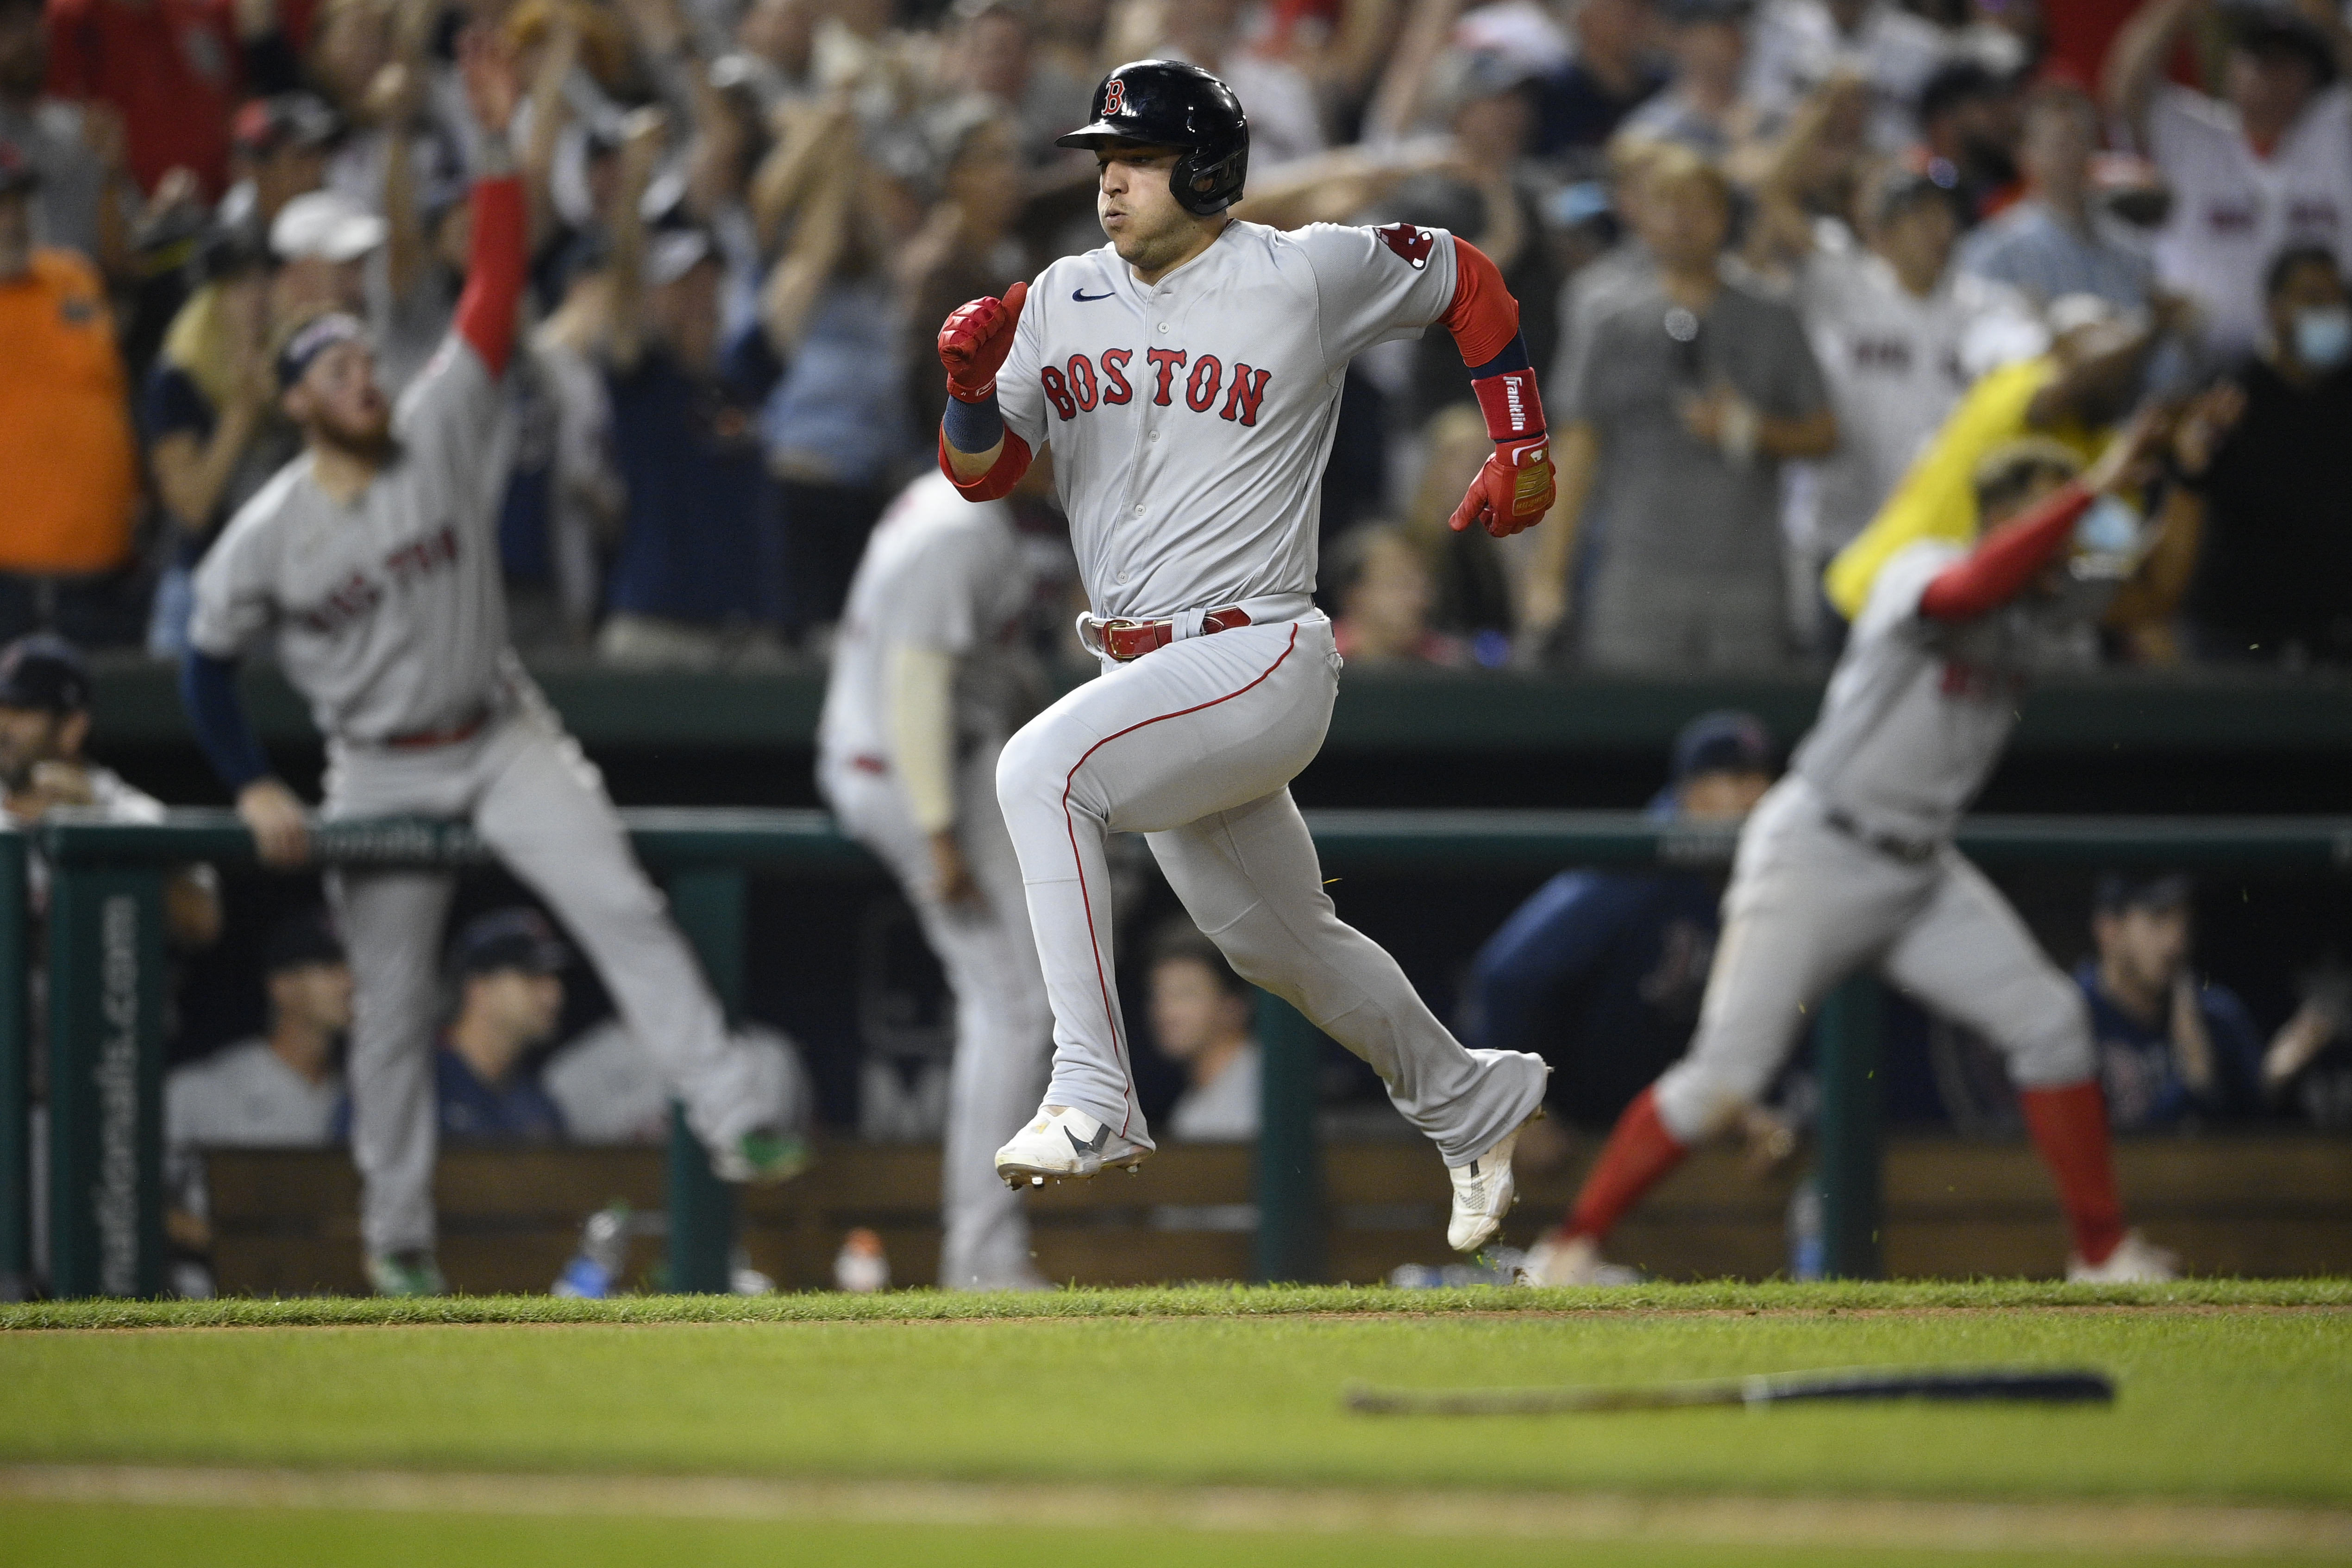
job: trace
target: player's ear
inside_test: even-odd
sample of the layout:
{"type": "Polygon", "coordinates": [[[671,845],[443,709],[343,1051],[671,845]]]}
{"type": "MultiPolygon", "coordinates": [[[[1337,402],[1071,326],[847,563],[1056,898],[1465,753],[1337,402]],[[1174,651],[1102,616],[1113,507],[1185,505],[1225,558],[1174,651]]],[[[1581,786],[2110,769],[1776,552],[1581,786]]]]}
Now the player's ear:
{"type": "Polygon", "coordinates": [[[59,721],[57,734],[58,749],[61,755],[68,759],[79,759],[88,740],[91,723],[91,715],[87,710],[70,712],[63,716],[59,721]]]}

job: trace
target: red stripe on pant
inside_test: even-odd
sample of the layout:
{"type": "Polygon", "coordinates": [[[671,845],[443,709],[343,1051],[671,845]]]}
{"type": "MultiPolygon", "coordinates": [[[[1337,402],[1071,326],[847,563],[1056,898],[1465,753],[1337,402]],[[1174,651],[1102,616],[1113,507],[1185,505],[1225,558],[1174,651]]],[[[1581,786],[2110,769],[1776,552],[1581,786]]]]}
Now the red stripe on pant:
{"type": "Polygon", "coordinates": [[[1564,1232],[1600,1243],[1647,1190],[1678,1164],[1688,1151],[1666,1129],[1656,1110],[1654,1085],[1641,1091],[1622,1115],[1598,1161],[1580,1189],[1564,1232]]]}
{"type": "Polygon", "coordinates": [[[2108,1125],[2102,1089],[2095,1080],[2058,1088],[2020,1089],[2019,1107],[2039,1153],[2053,1176],[2073,1234],[2076,1252],[2089,1264],[2104,1263],[2120,1242],[2126,1230],[2113,1170],[2108,1125]]]}
{"type": "Polygon", "coordinates": [[[1297,626],[1294,623],[1284,650],[1265,670],[1239,689],[1190,708],[1154,716],[1097,741],[1075,763],[1066,777],[1062,804],[1097,974],[1098,984],[1117,1057],[1121,1064],[1125,1091],[1120,1135],[1125,1136],[1131,1119],[1134,1093],[1128,1051],[1122,1040],[1116,1009],[1110,997],[1082,858],[1076,841],[1075,824],[1068,803],[1076,773],[1103,745],[1156,723],[1203,710],[1244,694],[1274,674],[1295,648],[1297,626]]]}

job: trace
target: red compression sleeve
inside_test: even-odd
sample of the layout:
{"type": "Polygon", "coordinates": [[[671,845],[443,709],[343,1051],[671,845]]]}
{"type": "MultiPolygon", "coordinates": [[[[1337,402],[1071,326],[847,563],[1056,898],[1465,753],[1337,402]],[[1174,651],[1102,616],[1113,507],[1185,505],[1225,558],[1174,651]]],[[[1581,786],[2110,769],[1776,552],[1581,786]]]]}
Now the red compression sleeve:
{"type": "Polygon", "coordinates": [[[1495,264],[1471,243],[1457,237],[1454,240],[1457,277],[1454,300],[1440,320],[1454,338],[1465,363],[1474,367],[1484,366],[1504,353],[1519,333],[1519,308],[1495,264]]]}
{"type": "Polygon", "coordinates": [[[1958,621],[1982,616],[2006,603],[2026,585],[2067,542],[2077,521],[2096,499],[2095,494],[2072,482],[1984,537],[1968,557],[1949,565],[1928,584],[1919,601],[1919,614],[1933,620],[1958,621]]]}
{"type": "Polygon", "coordinates": [[[526,269],[526,217],[522,182],[517,175],[477,181],[471,194],[472,222],[467,283],[456,310],[457,330],[482,358],[494,378],[502,374],[510,357],[526,269]]]}
{"type": "Polygon", "coordinates": [[[952,466],[943,428],[938,437],[938,460],[940,470],[966,500],[977,502],[997,500],[1010,492],[1030,467],[1034,456],[1024,439],[1008,430],[1004,435],[1003,449],[991,468],[978,478],[968,480],[959,478],[952,466]]]}

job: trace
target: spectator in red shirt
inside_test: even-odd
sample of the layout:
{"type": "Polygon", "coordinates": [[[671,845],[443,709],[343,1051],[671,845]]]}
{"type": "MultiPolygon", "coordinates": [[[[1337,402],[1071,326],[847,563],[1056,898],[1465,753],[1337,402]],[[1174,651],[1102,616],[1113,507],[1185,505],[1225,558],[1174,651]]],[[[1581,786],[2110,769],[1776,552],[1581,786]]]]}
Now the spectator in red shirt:
{"type": "Polygon", "coordinates": [[[99,100],[115,107],[127,125],[129,166],[141,189],[151,192],[170,168],[185,165],[194,173],[208,201],[219,198],[227,183],[230,113],[247,91],[246,47],[275,37],[274,7],[247,7],[263,26],[251,38],[240,39],[235,0],[47,0],[49,32],[48,89],[58,98],[99,100]]]}

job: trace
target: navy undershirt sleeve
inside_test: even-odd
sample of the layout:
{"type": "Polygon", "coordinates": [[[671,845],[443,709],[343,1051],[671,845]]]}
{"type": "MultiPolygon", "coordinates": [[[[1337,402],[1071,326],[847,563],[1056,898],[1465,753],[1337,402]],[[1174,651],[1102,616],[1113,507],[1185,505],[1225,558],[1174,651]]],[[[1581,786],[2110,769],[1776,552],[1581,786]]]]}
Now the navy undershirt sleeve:
{"type": "Polygon", "coordinates": [[[957,450],[974,457],[986,452],[1003,437],[1004,428],[997,399],[992,391],[987,397],[977,402],[968,402],[950,396],[943,415],[942,426],[947,444],[957,450]]]}
{"type": "Polygon", "coordinates": [[[217,658],[191,649],[183,662],[180,680],[182,699],[202,749],[233,795],[271,770],[251,727],[236,684],[236,660],[217,658]]]}
{"type": "Polygon", "coordinates": [[[1475,381],[1495,375],[1529,369],[1531,363],[1524,334],[1517,334],[1504,350],[1492,360],[1470,370],[1470,378],[1475,381]]]}

